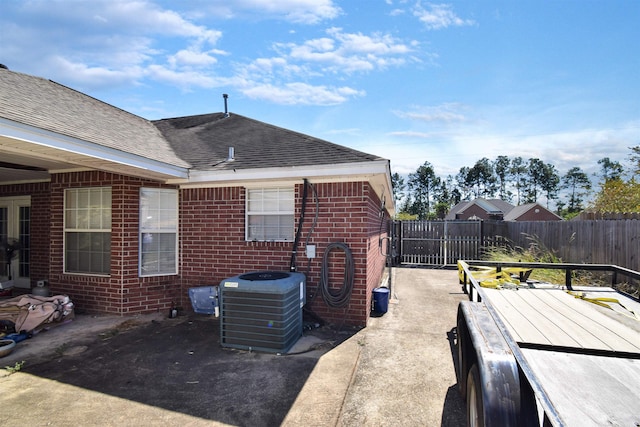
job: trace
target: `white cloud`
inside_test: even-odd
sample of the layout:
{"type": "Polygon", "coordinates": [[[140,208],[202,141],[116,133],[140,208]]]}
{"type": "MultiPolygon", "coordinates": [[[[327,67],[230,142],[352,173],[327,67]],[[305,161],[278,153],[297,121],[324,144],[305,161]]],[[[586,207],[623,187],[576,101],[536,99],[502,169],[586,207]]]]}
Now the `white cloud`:
{"type": "Polygon", "coordinates": [[[473,20],[463,19],[457,16],[453,11],[451,5],[445,4],[439,4],[427,3],[425,7],[418,3],[412,13],[425,25],[427,29],[436,30],[447,28],[453,26],[467,26],[476,24],[473,20]]]}
{"type": "Polygon", "coordinates": [[[225,19],[246,18],[261,20],[283,20],[298,24],[317,24],[323,21],[333,19],[342,14],[342,10],[331,0],[198,0],[191,0],[188,5],[191,9],[190,16],[199,17],[206,15],[211,15],[225,19]]]}
{"type": "Polygon", "coordinates": [[[173,85],[181,88],[184,90],[188,90],[193,87],[209,88],[223,86],[224,83],[204,73],[196,71],[178,71],[167,68],[160,65],[150,65],[147,70],[147,75],[154,80],[173,85]]]}
{"type": "Polygon", "coordinates": [[[257,85],[243,89],[242,93],[253,99],[267,100],[276,104],[289,105],[334,105],[342,103],[355,96],[363,96],[365,92],[346,87],[337,88],[322,86],[315,86],[304,83],[295,82],[277,86],[267,84],[257,85]]]}
{"type": "Polygon", "coordinates": [[[379,34],[365,35],[361,33],[346,33],[340,28],[331,28],[326,31],[328,36],[309,40],[299,44],[293,43],[280,43],[274,44],[274,49],[289,61],[296,62],[307,62],[316,67],[320,66],[323,73],[348,74],[356,72],[366,72],[378,69],[384,69],[390,66],[400,66],[410,62],[419,61],[411,55],[417,46],[417,42],[413,41],[408,45],[388,34],[379,34]]]}
{"type": "Polygon", "coordinates": [[[273,48],[280,55],[269,58],[258,58],[247,64],[236,64],[238,75],[242,76],[246,83],[241,92],[254,99],[261,99],[280,104],[291,105],[334,105],[343,103],[354,97],[364,96],[364,91],[346,87],[333,87],[314,83],[315,80],[324,80],[325,74],[348,75],[358,72],[366,72],[393,66],[401,66],[409,60],[418,61],[407,55],[414,50],[415,42],[411,47],[386,34],[364,35],[360,33],[346,33],[340,28],[332,28],[326,31],[328,37],[320,37],[297,43],[274,43],[273,48]]]}
{"type": "MultiPolygon", "coordinates": [[[[234,6],[244,8],[249,8],[272,15],[280,15],[292,22],[306,24],[315,24],[323,20],[336,18],[342,13],[341,9],[331,0],[234,0],[234,6]]],[[[230,0],[223,0],[228,2],[230,0]]]]}
{"type": "MultiPolygon", "coordinates": [[[[28,17],[24,22],[34,22],[19,29],[19,34],[6,41],[18,43],[21,52],[33,52],[33,59],[25,59],[26,69],[15,63],[15,69],[29,72],[28,63],[34,60],[54,65],[58,69],[46,75],[82,90],[129,85],[147,85],[158,82],[186,90],[219,86],[221,81],[231,83],[252,97],[285,104],[334,105],[363,95],[364,91],[324,83],[326,76],[332,74],[339,77],[396,67],[421,61],[414,56],[419,50],[419,42],[415,40],[406,42],[384,33],[347,32],[338,27],[329,28],[323,36],[296,43],[274,43],[272,47],[277,54],[243,62],[236,60],[224,68],[226,75],[221,77],[218,69],[222,56],[232,56],[220,47],[222,31],[199,23],[215,14],[226,17],[255,16],[259,19],[277,19],[295,22],[314,23],[338,17],[343,11],[331,0],[275,0],[193,1],[181,6],[180,13],[171,2],[162,0],[97,0],[76,2],[72,8],[65,0],[33,0],[21,13],[28,17]],[[82,37],[74,36],[73,31],[82,33],[82,37]]],[[[0,53],[9,48],[0,46],[0,53]]]]}
{"type": "Polygon", "coordinates": [[[187,49],[183,49],[170,56],[168,60],[170,65],[173,67],[192,66],[199,67],[205,67],[216,63],[217,59],[209,54],[204,52],[200,52],[187,49]]]}
{"type": "Polygon", "coordinates": [[[395,111],[394,113],[399,117],[422,122],[438,122],[447,123],[468,121],[468,118],[459,111],[467,108],[457,103],[446,103],[436,106],[416,106],[410,111],[395,111]]]}
{"type": "MultiPolygon", "coordinates": [[[[140,33],[169,35],[193,38],[201,43],[216,44],[222,35],[220,31],[209,29],[205,26],[197,25],[186,19],[177,12],[170,10],[164,10],[152,3],[147,1],[109,0],[93,1],[79,4],[88,6],[89,10],[100,10],[100,20],[110,27],[132,34],[140,33]]],[[[86,15],[82,14],[78,17],[81,19],[86,15]]],[[[61,3],[68,4],[65,0],[61,3]]],[[[64,9],[69,10],[66,6],[64,9]]]]}
{"type": "MultiPolygon", "coordinates": [[[[73,2],[57,0],[35,0],[24,4],[14,12],[23,15],[25,23],[5,41],[19,47],[19,52],[28,52],[19,56],[23,62],[10,64],[13,69],[30,73],[32,69],[42,69],[41,64],[51,64],[45,76],[85,90],[143,83],[143,79],[149,78],[187,88],[190,84],[201,87],[210,85],[211,77],[190,70],[197,69],[202,70],[215,65],[218,57],[227,53],[215,47],[222,36],[221,31],[196,24],[175,11],[164,9],[150,1],[108,0],[98,0],[73,2]],[[169,68],[173,68],[178,78],[172,77],[169,68]],[[33,61],[38,61],[38,67],[33,65],[33,61]]],[[[1,55],[5,48],[0,47],[1,55]]]]}
{"type": "Polygon", "coordinates": [[[359,33],[346,33],[340,28],[331,28],[326,32],[340,42],[340,47],[339,51],[347,53],[354,53],[358,54],[362,53],[380,55],[401,55],[411,52],[410,48],[388,34],[376,33],[370,36],[359,33]]]}
{"type": "Polygon", "coordinates": [[[117,70],[110,69],[105,67],[95,66],[89,66],[84,63],[76,63],[62,57],[55,56],[46,59],[50,66],[51,73],[48,77],[54,80],[61,80],[67,76],[73,75],[75,83],[85,87],[98,88],[108,87],[112,85],[134,84],[136,80],[142,76],[143,72],[141,68],[134,66],[117,70]]]}

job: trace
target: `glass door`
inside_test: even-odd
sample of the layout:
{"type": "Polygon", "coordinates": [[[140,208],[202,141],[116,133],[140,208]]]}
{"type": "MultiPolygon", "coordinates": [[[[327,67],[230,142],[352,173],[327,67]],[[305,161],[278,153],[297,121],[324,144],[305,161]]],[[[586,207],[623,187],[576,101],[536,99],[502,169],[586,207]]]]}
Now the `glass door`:
{"type": "Polygon", "coordinates": [[[0,198],[0,251],[0,282],[4,283],[12,280],[15,287],[30,288],[30,264],[30,196],[0,198]]]}

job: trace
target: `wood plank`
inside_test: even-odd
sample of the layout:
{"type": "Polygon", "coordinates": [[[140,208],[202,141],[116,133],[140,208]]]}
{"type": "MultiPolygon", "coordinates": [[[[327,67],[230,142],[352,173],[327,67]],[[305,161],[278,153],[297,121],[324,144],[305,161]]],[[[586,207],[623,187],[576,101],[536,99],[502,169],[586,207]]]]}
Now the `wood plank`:
{"type": "Polygon", "coordinates": [[[519,337],[516,341],[522,341],[543,344],[554,344],[544,332],[546,326],[537,321],[540,316],[536,313],[523,308],[517,301],[510,297],[510,293],[517,291],[490,289],[486,289],[491,304],[498,310],[514,337],[519,337]]]}
{"type": "Polygon", "coordinates": [[[574,297],[560,289],[534,289],[504,290],[484,289],[490,302],[502,317],[516,341],[547,345],[555,345],[568,347],[640,353],[640,322],[630,319],[634,328],[621,321],[621,315],[613,312],[604,314],[607,309],[574,297]]]}
{"type": "MultiPolygon", "coordinates": [[[[513,290],[503,289],[498,291],[511,306],[513,309],[509,312],[514,318],[513,322],[515,326],[519,328],[518,335],[523,336],[523,341],[532,343],[541,344],[561,345],[568,347],[583,347],[577,339],[557,322],[557,316],[554,316],[553,310],[541,301],[530,298],[531,290],[527,289],[513,290]],[[538,332],[544,336],[544,340],[534,340],[537,334],[531,334],[529,328],[521,329],[526,323],[522,318],[533,324],[538,332]]],[[[604,350],[609,349],[602,346],[602,342],[594,341],[590,344],[604,350]]]]}
{"type": "MultiPolygon", "coordinates": [[[[522,336],[519,335],[518,331],[522,329],[531,330],[531,333],[535,333],[535,325],[524,318],[519,318],[511,314],[512,306],[504,301],[499,301],[505,299],[498,293],[501,291],[486,288],[487,294],[491,295],[490,301],[492,305],[506,325],[509,332],[515,341],[524,341],[522,336]],[[524,322],[524,325],[518,325],[518,322],[524,322]]],[[[545,338],[541,333],[538,339],[542,340],[545,338]]]]}
{"type": "MultiPolygon", "coordinates": [[[[549,306],[558,310],[574,325],[571,330],[577,331],[581,328],[595,336],[613,350],[631,352],[640,352],[640,332],[631,328],[625,323],[621,321],[621,315],[614,317],[605,315],[603,311],[608,309],[574,297],[566,292],[559,290],[539,293],[539,289],[533,291],[540,298],[544,298],[549,306]]],[[[585,344],[584,348],[592,348],[585,344]]],[[[640,321],[637,326],[640,327],[640,321]]]]}
{"type": "Polygon", "coordinates": [[[640,401],[640,360],[573,354],[527,349],[523,349],[523,353],[533,371],[535,378],[543,387],[566,426],[640,426],[640,413],[637,406],[640,401]]]}
{"type": "MultiPolygon", "coordinates": [[[[538,302],[546,307],[545,316],[559,328],[572,337],[577,343],[577,347],[604,350],[612,350],[637,351],[625,341],[614,335],[606,328],[601,326],[591,316],[593,307],[580,307],[581,309],[588,308],[588,310],[576,311],[572,305],[574,298],[562,290],[529,290],[527,298],[538,302]]],[[[557,345],[565,345],[558,343],[553,343],[557,345]]]]}

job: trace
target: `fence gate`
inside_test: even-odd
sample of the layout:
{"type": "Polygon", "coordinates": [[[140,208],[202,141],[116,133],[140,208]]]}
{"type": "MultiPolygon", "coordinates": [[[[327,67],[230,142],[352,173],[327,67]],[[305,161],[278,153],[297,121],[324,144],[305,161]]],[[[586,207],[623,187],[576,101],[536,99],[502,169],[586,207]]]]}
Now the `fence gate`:
{"type": "Polygon", "coordinates": [[[479,259],[482,235],[482,221],[415,221],[395,221],[393,229],[395,247],[399,256],[395,260],[403,264],[442,265],[455,264],[458,259],[479,259]]]}

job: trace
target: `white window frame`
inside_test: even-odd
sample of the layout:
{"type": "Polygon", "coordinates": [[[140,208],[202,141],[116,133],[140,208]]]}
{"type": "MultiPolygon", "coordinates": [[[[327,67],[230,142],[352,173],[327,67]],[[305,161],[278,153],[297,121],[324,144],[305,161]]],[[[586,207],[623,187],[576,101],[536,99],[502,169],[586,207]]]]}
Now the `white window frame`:
{"type": "Polygon", "coordinates": [[[139,235],[139,277],[178,275],[178,266],[179,194],[177,189],[156,188],[140,187],[139,235]],[[157,250],[148,250],[145,246],[151,239],[161,237],[165,237],[169,235],[174,235],[173,255],[174,261],[171,268],[161,268],[161,264],[168,266],[166,262],[160,263],[161,253],[169,253],[166,247],[162,248],[158,245],[157,250]],[[145,265],[147,255],[151,258],[155,258],[157,267],[153,269],[145,265]],[[145,202],[144,198],[150,198],[150,202],[145,202]]]}
{"type": "Polygon", "coordinates": [[[295,189],[293,185],[289,187],[280,187],[246,188],[245,231],[245,241],[253,241],[284,242],[293,241],[295,228],[295,189]],[[273,225],[278,230],[274,233],[267,235],[266,231],[268,227],[265,225],[267,220],[275,220],[277,216],[279,223],[277,226],[273,225]],[[282,220],[285,220],[291,224],[282,224],[282,220]],[[261,224],[256,224],[256,222],[261,222],[261,224]]]}
{"type": "Polygon", "coordinates": [[[64,190],[63,249],[63,273],[93,276],[110,276],[112,217],[112,187],[79,187],[77,188],[69,188],[64,190]],[[78,257],[102,254],[101,264],[105,267],[100,271],[73,269],[68,269],[68,262],[70,262],[69,247],[72,233],[108,234],[108,252],[103,246],[102,251],[94,251],[78,248],[76,249],[78,257]],[[86,205],[79,198],[82,192],[87,194],[86,205]],[[71,197],[75,198],[74,203],[68,203],[71,197]],[[107,260],[103,259],[105,254],[109,254],[107,260]],[[104,200],[108,195],[108,201],[104,200]]]}

